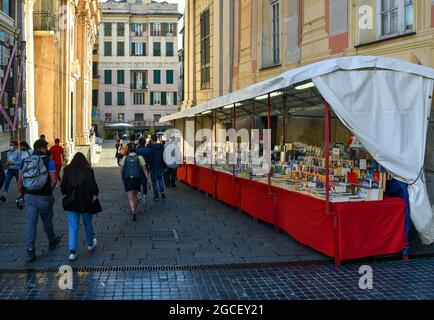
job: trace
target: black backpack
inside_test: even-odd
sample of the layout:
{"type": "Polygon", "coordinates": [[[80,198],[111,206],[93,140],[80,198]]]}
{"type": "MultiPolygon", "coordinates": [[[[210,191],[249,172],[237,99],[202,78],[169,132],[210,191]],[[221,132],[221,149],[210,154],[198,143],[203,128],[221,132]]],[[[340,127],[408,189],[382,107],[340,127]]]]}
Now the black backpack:
{"type": "Polygon", "coordinates": [[[139,159],[137,155],[133,155],[135,156],[126,156],[125,159],[125,163],[123,169],[123,177],[126,179],[138,179],[142,177],[141,171],[142,169],[141,168],[139,159]]]}

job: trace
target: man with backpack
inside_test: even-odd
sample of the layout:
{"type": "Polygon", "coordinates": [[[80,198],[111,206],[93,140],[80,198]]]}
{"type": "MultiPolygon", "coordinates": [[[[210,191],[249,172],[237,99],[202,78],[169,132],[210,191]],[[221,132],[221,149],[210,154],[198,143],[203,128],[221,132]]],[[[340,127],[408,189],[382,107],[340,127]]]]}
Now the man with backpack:
{"type": "Polygon", "coordinates": [[[61,239],[55,235],[52,221],[54,200],[52,192],[56,185],[57,179],[56,168],[53,160],[47,156],[47,149],[48,143],[44,140],[37,140],[34,144],[34,153],[22,161],[20,165],[18,187],[20,197],[24,196],[24,200],[26,213],[27,260],[29,262],[36,260],[35,246],[37,223],[40,215],[43,223],[44,230],[48,238],[50,251],[55,249],[61,239]]]}
{"type": "Polygon", "coordinates": [[[125,189],[128,195],[129,204],[131,209],[132,220],[135,221],[137,220],[137,214],[138,200],[137,195],[141,188],[142,182],[142,178],[145,177],[150,184],[150,180],[145,160],[142,156],[137,155],[135,145],[131,145],[129,148],[129,153],[120,162],[122,177],[125,189]]]}

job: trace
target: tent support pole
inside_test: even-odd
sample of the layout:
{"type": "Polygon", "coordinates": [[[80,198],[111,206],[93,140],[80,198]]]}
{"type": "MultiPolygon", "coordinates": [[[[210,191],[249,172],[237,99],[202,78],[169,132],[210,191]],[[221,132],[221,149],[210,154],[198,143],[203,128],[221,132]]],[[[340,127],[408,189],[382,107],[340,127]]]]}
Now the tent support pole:
{"type": "Polygon", "coordinates": [[[338,214],[333,214],[331,211],[330,198],[330,154],[331,132],[331,128],[330,109],[329,105],[326,101],[324,105],[325,127],[325,148],[324,152],[325,158],[325,170],[326,180],[325,184],[326,192],[326,215],[334,215],[334,235],[335,249],[334,247],[335,253],[335,266],[341,266],[341,261],[339,257],[339,242],[338,229],[339,227],[338,214]]]}
{"type": "MultiPolygon", "coordinates": [[[[278,211],[277,213],[278,203],[278,198],[276,193],[272,191],[271,186],[271,163],[270,161],[270,166],[268,174],[268,195],[273,197],[274,211],[274,229],[276,233],[279,233],[278,222],[277,224],[277,219],[278,211]]],[[[267,128],[271,133],[271,93],[269,93],[268,96],[268,103],[267,122],[267,128]]]]}

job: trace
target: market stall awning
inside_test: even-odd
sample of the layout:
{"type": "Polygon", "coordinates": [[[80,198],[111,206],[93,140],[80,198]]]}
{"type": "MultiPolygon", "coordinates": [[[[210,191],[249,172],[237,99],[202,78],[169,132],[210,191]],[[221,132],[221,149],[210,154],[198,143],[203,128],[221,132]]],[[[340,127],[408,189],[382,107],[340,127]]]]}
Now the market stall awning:
{"type": "Polygon", "coordinates": [[[315,87],[310,87],[310,83],[314,78],[340,70],[344,70],[348,71],[369,69],[388,70],[418,75],[428,78],[434,79],[434,69],[414,64],[401,60],[390,58],[374,56],[353,56],[326,60],[287,71],[279,75],[269,79],[252,85],[226,95],[217,97],[211,100],[181,111],[161,118],[159,123],[171,121],[178,119],[193,117],[200,114],[206,113],[212,110],[220,109],[218,114],[219,120],[224,120],[225,107],[230,111],[230,107],[234,105],[237,113],[248,115],[253,103],[257,115],[266,110],[265,106],[267,102],[267,93],[275,93],[272,97],[272,102],[274,107],[278,107],[282,105],[282,96],[285,96],[286,102],[286,106],[288,109],[320,104],[322,100],[315,87]],[[261,111],[261,106],[265,107],[261,111]]]}
{"type": "Polygon", "coordinates": [[[161,118],[160,123],[198,115],[209,116],[213,110],[217,120],[228,121],[232,116],[251,115],[259,116],[267,111],[269,96],[273,112],[280,114],[306,108],[314,108],[326,101],[347,128],[361,141],[373,158],[391,173],[394,178],[408,184],[409,199],[413,224],[419,232],[422,242],[427,244],[434,242],[434,217],[429,200],[424,180],[423,167],[425,155],[427,129],[431,110],[434,81],[434,69],[391,58],[367,56],[353,56],[323,61],[291,70],[272,78],[168,116],[161,118]]]}

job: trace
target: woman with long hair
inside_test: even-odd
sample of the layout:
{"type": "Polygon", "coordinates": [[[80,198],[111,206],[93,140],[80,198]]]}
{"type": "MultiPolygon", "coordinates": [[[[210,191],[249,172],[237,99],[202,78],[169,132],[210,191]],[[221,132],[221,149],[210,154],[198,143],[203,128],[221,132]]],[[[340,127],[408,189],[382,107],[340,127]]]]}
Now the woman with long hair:
{"type": "Polygon", "coordinates": [[[21,156],[21,160],[23,160],[29,157],[33,154],[33,151],[30,146],[26,141],[21,141],[20,144],[21,156]]]}
{"type": "Polygon", "coordinates": [[[78,236],[80,217],[82,217],[86,233],[86,238],[89,252],[93,252],[98,241],[94,237],[94,232],[92,222],[92,215],[101,211],[98,197],[99,191],[93,170],[83,153],[78,152],[74,157],[69,165],[65,167],[63,178],[61,184],[61,191],[64,196],[63,201],[63,207],[68,216],[69,236],[69,260],[73,261],[77,259],[78,236]]]}

